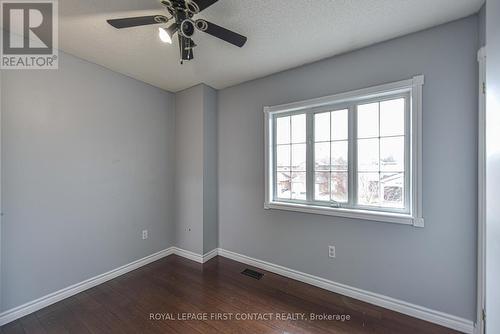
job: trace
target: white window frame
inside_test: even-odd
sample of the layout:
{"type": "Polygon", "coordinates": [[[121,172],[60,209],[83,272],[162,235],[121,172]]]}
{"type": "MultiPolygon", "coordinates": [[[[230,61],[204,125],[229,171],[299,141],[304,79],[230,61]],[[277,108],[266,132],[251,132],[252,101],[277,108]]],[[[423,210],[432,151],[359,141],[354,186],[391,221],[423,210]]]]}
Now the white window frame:
{"type": "MultiPolygon", "coordinates": [[[[280,105],[264,107],[265,121],[265,209],[275,209],[341,217],[410,225],[417,227],[424,227],[424,220],[422,214],[422,90],[424,83],[424,75],[419,75],[410,79],[319,98],[280,105]],[[406,191],[409,198],[409,205],[408,212],[391,212],[384,209],[368,209],[332,207],[309,204],[279,201],[275,200],[274,193],[274,132],[274,119],[277,114],[294,114],[314,110],[319,110],[331,107],[333,111],[343,104],[350,104],[363,101],[382,98],[398,94],[409,94],[409,124],[405,136],[409,137],[410,143],[409,164],[405,169],[405,173],[410,173],[409,182],[410,189],[406,191]]],[[[349,142],[350,147],[354,141],[350,135],[349,142]]],[[[350,148],[349,155],[354,154],[350,148]]],[[[353,114],[351,109],[348,114],[353,114]]],[[[312,186],[308,184],[308,190],[312,186]]]]}

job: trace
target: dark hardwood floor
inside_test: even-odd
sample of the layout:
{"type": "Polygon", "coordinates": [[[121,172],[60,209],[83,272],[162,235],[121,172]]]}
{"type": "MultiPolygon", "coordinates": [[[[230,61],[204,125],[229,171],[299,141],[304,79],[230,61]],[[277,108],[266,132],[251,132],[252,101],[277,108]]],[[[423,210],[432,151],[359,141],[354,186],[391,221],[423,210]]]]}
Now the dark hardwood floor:
{"type": "Polygon", "coordinates": [[[457,333],[451,330],[330,292],[274,274],[256,269],[265,274],[261,281],[242,275],[241,271],[249,266],[219,256],[202,265],[173,255],[74,296],[2,327],[1,333],[196,333],[371,333],[395,333],[399,334],[414,333],[457,333]],[[310,318],[310,314],[348,315],[351,320],[315,320],[310,318]],[[151,315],[165,318],[158,320],[150,319],[151,315]],[[242,317],[258,317],[262,319],[242,319],[242,317]],[[216,319],[219,315],[233,320],[216,319]],[[182,320],[194,316],[202,318],[182,320]]]}

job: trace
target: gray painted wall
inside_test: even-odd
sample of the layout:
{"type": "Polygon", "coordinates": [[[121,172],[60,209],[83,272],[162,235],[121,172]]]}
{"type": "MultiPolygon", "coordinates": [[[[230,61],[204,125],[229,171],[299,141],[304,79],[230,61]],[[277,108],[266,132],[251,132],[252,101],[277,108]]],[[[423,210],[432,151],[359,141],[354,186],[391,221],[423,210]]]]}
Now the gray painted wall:
{"type": "Polygon", "coordinates": [[[481,47],[486,45],[486,4],[484,4],[478,13],[479,36],[479,46],[481,47]]]}
{"type": "Polygon", "coordinates": [[[175,213],[176,219],[176,242],[178,247],[200,254],[210,251],[217,247],[217,170],[216,166],[217,148],[216,136],[217,104],[217,91],[208,86],[201,84],[183,91],[176,94],[176,110],[175,114],[176,136],[176,168],[175,179],[176,207],[175,213]]]}
{"type": "Polygon", "coordinates": [[[204,148],[204,85],[199,85],[176,94],[175,121],[175,159],[176,163],[175,178],[175,200],[176,246],[199,254],[203,253],[203,177],[204,171],[203,164],[204,158],[203,154],[204,148]]]}
{"type": "Polygon", "coordinates": [[[56,71],[3,71],[2,76],[1,102],[2,106],[2,196],[4,213],[2,243],[2,310],[9,309],[133,261],[173,245],[173,165],[174,114],[173,95],[166,92],[60,52],[60,69],[56,71]],[[140,234],[143,229],[149,229],[149,240],[142,241],[140,234]]]}
{"type": "Polygon", "coordinates": [[[487,102],[486,111],[487,139],[487,216],[486,231],[487,235],[486,266],[487,275],[486,280],[486,330],[488,334],[500,333],[500,208],[500,94],[500,0],[487,0],[487,29],[486,33],[487,43],[487,102]]]}
{"type": "Polygon", "coordinates": [[[468,319],[475,319],[477,188],[477,79],[478,17],[473,16],[458,21],[326,60],[219,91],[218,108],[219,231],[220,247],[301,271],[468,319]],[[263,106],[298,101],[409,78],[417,74],[425,74],[423,110],[423,211],[427,226],[423,229],[391,224],[264,209],[264,123],[263,106]],[[327,245],[337,246],[337,258],[331,261],[327,254],[327,245]]]}
{"type": "Polygon", "coordinates": [[[204,169],[203,190],[204,202],[203,206],[204,214],[203,231],[204,229],[203,252],[206,253],[218,247],[217,194],[217,103],[217,91],[210,87],[204,85],[204,169]]]}

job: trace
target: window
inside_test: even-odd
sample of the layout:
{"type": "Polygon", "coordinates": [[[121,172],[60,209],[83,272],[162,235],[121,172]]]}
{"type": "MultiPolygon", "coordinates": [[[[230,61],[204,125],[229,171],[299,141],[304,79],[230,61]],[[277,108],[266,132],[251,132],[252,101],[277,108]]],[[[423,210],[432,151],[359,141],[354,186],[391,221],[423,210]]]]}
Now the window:
{"type": "Polygon", "coordinates": [[[280,106],[266,107],[266,208],[289,210],[423,226],[421,211],[421,137],[421,98],[423,75],[412,79],[342,94],[280,106]]]}

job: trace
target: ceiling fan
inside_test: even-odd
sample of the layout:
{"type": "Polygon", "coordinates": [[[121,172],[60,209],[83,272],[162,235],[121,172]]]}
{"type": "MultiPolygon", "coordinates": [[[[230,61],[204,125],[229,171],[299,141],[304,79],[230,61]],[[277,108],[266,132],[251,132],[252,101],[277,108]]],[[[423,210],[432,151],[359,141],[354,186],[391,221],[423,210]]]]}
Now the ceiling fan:
{"type": "Polygon", "coordinates": [[[114,19],[106,20],[110,25],[118,29],[157,24],[165,24],[172,20],[174,22],[167,27],[159,27],[159,38],[165,43],[172,44],[172,38],[177,32],[179,41],[181,64],[194,58],[193,50],[196,45],[191,38],[197,30],[211,35],[239,47],[243,47],[248,38],[244,36],[202,19],[194,20],[194,16],[219,0],[162,0],[161,4],[165,7],[168,12],[169,16],[159,15],[114,19]]]}

